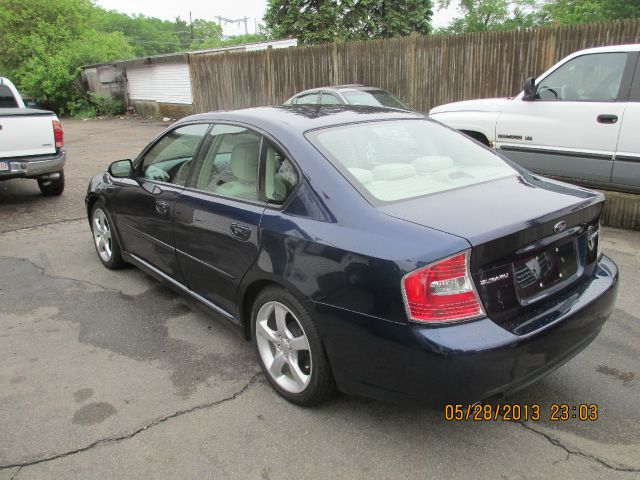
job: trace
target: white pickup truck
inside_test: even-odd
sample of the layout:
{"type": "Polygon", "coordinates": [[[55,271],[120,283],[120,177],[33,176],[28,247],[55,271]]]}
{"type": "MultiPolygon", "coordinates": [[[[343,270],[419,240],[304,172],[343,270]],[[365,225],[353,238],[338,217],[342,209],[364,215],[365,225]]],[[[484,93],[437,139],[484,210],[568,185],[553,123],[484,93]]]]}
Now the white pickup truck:
{"type": "Polygon", "coordinates": [[[486,145],[495,147],[502,154],[531,171],[588,185],[636,193],[640,191],[640,44],[594,48],[580,51],[565,58],[537,78],[527,78],[523,91],[515,97],[464,101],[438,106],[429,112],[430,117],[465,133],[486,145]]]}
{"type": "Polygon", "coordinates": [[[64,189],[64,167],[66,154],[63,148],[63,130],[57,117],[53,112],[26,108],[22,99],[15,87],[8,79],[0,77],[0,180],[19,178],[36,179],[43,195],[47,196],[60,195],[64,189]]]}

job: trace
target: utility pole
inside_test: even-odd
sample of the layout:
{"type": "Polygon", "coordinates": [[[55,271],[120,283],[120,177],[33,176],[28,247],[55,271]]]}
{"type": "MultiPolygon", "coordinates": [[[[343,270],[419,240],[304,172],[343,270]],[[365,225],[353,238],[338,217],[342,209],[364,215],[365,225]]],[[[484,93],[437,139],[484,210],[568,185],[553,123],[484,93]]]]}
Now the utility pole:
{"type": "Polygon", "coordinates": [[[194,34],[192,18],[192,13],[190,10],[189,14],[190,22],[191,40],[191,44],[193,44],[194,40],[194,34]]]}

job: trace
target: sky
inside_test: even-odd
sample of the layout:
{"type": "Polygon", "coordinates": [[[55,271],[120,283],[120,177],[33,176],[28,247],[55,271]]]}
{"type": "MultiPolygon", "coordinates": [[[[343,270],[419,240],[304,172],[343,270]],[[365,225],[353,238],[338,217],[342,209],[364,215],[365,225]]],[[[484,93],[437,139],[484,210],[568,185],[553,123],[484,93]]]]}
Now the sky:
{"type": "MultiPolygon", "coordinates": [[[[147,16],[156,17],[166,20],[173,20],[178,16],[188,21],[190,11],[193,18],[217,21],[216,16],[220,16],[232,20],[249,17],[247,24],[248,33],[254,33],[256,25],[261,23],[266,7],[266,0],[228,0],[223,2],[207,0],[186,0],[172,1],[150,0],[97,0],[96,3],[107,10],[115,10],[129,14],[143,14],[147,16]]],[[[436,27],[445,26],[456,12],[454,7],[435,13],[432,24],[436,27]]],[[[222,22],[224,35],[235,35],[244,33],[244,22],[228,23],[222,22]]]]}

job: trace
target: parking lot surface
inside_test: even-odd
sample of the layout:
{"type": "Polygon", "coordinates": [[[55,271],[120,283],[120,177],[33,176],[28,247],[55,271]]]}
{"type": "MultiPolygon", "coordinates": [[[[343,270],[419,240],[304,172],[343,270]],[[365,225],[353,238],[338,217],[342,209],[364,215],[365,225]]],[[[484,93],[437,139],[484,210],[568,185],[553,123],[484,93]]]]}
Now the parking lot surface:
{"type": "Polygon", "coordinates": [[[132,157],[164,127],[160,122],[115,119],[63,122],[68,155],[66,192],[59,198],[41,198],[35,181],[14,180],[0,184],[0,480],[66,478],[253,478],[257,479],[304,478],[480,478],[525,479],[546,478],[615,479],[640,478],[640,355],[640,308],[638,301],[640,274],[640,233],[605,228],[603,250],[617,262],[622,273],[617,309],[593,344],[563,367],[533,386],[496,402],[541,405],[541,420],[522,422],[482,421],[446,422],[442,410],[400,407],[343,395],[318,408],[305,409],[289,404],[274,393],[259,370],[250,345],[218,320],[133,267],[115,273],[102,267],[96,256],[82,203],[89,178],[113,160],[132,157]],[[599,418],[595,421],[550,421],[551,404],[598,404],[599,418]]]}

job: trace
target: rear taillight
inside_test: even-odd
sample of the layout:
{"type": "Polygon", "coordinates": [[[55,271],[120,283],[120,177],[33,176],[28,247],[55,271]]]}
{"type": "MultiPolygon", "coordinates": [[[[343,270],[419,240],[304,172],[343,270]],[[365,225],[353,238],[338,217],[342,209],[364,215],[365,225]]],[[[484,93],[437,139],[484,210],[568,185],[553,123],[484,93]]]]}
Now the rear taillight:
{"type": "Polygon", "coordinates": [[[435,323],[468,320],[484,315],[481,303],[473,285],[469,269],[469,250],[417,270],[406,275],[402,281],[403,292],[408,316],[411,320],[419,322],[435,323]]]}
{"type": "Polygon", "coordinates": [[[56,148],[60,148],[64,146],[64,144],[63,131],[60,123],[57,119],[53,119],[52,121],[54,133],[55,145],[56,148]]]}

